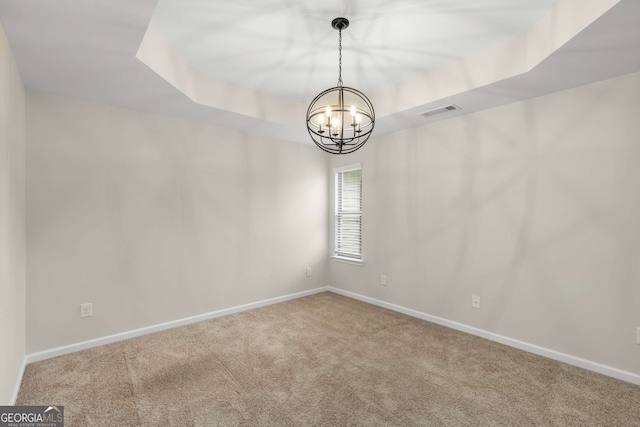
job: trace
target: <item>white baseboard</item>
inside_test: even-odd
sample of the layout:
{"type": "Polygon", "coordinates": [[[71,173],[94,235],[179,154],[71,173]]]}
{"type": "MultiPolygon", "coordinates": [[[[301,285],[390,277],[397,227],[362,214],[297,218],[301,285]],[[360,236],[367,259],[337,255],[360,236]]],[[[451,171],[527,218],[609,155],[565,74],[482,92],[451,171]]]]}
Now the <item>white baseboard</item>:
{"type": "Polygon", "coordinates": [[[156,332],[172,328],[244,311],[328,291],[375,305],[480,337],[562,362],[635,384],[640,386],[640,375],[608,366],[514,339],[456,322],[390,303],[333,287],[321,287],[315,289],[259,301],[164,323],[116,334],[29,354],[24,359],[18,379],[15,386],[12,400],[14,405],[17,398],[26,364],[51,358],[156,332]]]}
{"type": "MultiPolygon", "coordinates": [[[[323,292],[328,290],[327,286],[277,297],[211,312],[141,328],[94,339],[33,353],[26,356],[26,364],[36,362],[71,353],[136,337],[177,327],[248,310],[266,306],[323,292]]],[[[19,383],[17,388],[19,391],[19,383]]]]}
{"type": "Polygon", "coordinates": [[[25,370],[26,369],[27,361],[26,357],[24,357],[22,363],[18,376],[16,380],[10,402],[8,403],[11,405],[15,405],[17,400],[25,370]]]}
{"type": "Polygon", "coordinates": [[[500,335],[460,323],[435,316],[365,296],[333,287],[328,287],[328,291],[352,298],[414,317],[474,335],[512,347],[585,369],[628,382],[633,384],[640,385],[640,375],[563,353],[500,335]]]}

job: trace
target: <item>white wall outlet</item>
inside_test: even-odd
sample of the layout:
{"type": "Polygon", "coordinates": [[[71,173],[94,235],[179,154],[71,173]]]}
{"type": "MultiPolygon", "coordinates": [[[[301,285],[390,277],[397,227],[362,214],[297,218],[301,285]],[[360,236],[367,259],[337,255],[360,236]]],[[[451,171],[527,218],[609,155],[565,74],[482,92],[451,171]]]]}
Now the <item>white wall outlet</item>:
{"type": "Polygon", "coordinates": [[[479,309],[480,307],[480,297],[478,296],[472,296],[472,300],[471,304],[472,308],[476,308],[479,309]]]}
{"type": "Polygon", "coordinates": [[[310,277],[312,275],[312,271],[311,267],[307,267],[306,270],[306,277],[310,277]]]}
{"type": "Polygon", "coordinates": [[[381,275],[380,278],[380,284],[384,286],[388,285],[387,284],[387,279],[386,275],[381,275]]]}
{"type": "Polygon", "coordinates": [[[637,327],[636,330],[636,343],[640,345],[640,327],[637,327]]]}
{"type": "Polygon", "coordinates": [[[80,305],[80,316],[81,318],[90,317],[92,316],[92,303],[85,303],[80,305]]]}

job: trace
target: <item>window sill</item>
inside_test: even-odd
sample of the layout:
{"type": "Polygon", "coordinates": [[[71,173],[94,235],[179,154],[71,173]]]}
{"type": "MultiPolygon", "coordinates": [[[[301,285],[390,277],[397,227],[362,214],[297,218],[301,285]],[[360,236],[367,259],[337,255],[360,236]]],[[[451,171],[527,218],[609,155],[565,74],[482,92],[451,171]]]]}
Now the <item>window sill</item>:
{"type": "Polygon", "coordinates": [[[362,260],[359,260],[348,258],[336,256],[334,255],[335,256],[331,256],[331,260],[339,262],[359,266],[363,266],[363,264],[364,264],[362,260]]]}

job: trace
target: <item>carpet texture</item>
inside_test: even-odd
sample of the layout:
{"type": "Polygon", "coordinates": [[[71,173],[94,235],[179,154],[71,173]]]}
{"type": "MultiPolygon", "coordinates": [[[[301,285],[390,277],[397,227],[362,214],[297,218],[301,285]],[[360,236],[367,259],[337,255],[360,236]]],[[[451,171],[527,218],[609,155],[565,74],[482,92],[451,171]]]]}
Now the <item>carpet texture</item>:
{"type": "Polygon", "coordinates": [[[18,400],[18,405],[65,405],[66,426],[443,426],[491,425],[498,426],[531,425],[640,426],[640,387],[335,294],[324,293],[185,326],[27,365],[18,400]]]}

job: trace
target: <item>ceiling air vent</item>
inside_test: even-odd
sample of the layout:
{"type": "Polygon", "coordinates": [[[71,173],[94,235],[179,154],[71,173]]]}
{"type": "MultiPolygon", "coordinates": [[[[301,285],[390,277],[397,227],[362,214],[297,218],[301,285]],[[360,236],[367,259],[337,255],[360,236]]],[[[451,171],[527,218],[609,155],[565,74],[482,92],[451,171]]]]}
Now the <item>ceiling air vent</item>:
{"type": "Polygon", "coordinates": [[[426,118],[443,113],[447,113],[453,111],[460,110],[461,108],[456,105],[452,104],[446,106],[440,107],[417,114],[422,117],[426,118]]]}

